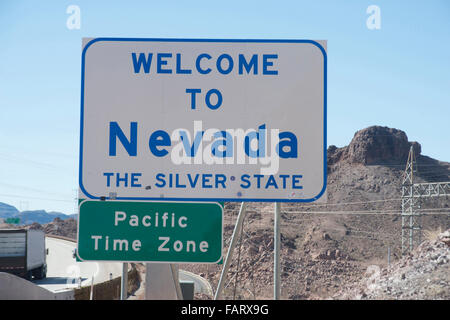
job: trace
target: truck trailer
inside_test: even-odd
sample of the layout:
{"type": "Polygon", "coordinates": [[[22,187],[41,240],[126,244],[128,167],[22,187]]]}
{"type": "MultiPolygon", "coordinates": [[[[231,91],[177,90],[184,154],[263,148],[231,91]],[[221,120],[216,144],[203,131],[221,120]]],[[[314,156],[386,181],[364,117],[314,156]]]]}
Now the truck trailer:
{"type": "Polygon", "coordinates": [[[42,279],[46,277],[47,270],[46,257],[48,251],[45,247],[45,233],[39,230],[13,229],[0,229],[0,272],[4,272],[11,273],[30,280],[34,277],[36,279],[42,279]]]}

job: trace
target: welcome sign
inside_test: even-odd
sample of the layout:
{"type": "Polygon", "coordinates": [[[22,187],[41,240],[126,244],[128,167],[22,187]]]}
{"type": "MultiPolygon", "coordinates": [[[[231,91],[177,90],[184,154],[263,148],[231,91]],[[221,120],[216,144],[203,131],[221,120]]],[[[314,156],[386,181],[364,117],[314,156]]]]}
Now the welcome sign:
{"type": "Polygon", "coordinates": [[[80,155],[80,189],[90,199],[108,198],[112,192],[116,199],[141,200],[253,201],[292,201],[307,202],[316,200],[324,193],[326,184],[326,86],[327,64],[325,42],[306,40],[241,40],[96,38],[85,42],[82,59],[81,128],[80,155]]]}

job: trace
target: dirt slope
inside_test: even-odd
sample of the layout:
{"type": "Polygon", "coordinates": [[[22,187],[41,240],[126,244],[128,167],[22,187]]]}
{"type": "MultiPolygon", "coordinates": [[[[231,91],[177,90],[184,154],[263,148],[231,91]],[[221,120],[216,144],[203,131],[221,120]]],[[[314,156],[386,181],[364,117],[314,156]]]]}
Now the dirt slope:
{"type": "Polygon", "coordinates": [[[450,229],[445,232],[440,234],[434,239],[426,240],[409,255],[392,265],[383,269],[373,268],[368,271],[363,279],[359,283],[353,284],[340,292],[333,298],[340,299],[422,299],[426,300],[433,299],[441,299],[446,300],[450,299],[450,229]]]}

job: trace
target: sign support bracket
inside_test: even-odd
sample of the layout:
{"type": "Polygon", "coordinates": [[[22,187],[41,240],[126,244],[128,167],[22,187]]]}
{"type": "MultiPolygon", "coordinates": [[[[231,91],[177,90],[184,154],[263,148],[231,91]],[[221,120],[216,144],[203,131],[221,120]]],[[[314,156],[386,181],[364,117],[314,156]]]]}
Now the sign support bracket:
{"type": "Polygon", "coordinates": [[[178,267],[174,264],[170,264],[171,272],[172,272],[172,276],[177,297],[178,300],[183,300],[183,296],[179,280],[179,271],[178,267]]]}
{"type": "MultiPolygon", "coordinates": [[[[222,293],[231,261],[232,256],[242,227],[246,212],[247,202],[242,202],[234,230],[232,236],[231,241],[224,264],[214,298],[214,300],[220,300],[222,297],[222,293]]],[[[280,265],[280,248],[281,242],[280,231],[281,209],[281,203],[275,201],[274,206],[274,293],[274,300],[279,300],[281,292],[280,265]]]]}
{"type": "Polygon", "coordinates": [[[233,233],[230,244],[221,274],[217,289],[213,300],[220,300],[222,296],[222,293],[228,270],[231,263],[231,259],[240,233],[245,216],[247,204],[247,202],[242,202],[233,233]]]}

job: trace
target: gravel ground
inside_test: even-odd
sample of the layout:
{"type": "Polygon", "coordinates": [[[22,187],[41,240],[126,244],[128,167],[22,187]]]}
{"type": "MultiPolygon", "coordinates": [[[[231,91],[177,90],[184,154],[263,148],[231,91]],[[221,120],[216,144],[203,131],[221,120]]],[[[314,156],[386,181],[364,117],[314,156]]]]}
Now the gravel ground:
{"type": "Polygon", "coordinates": [[[424,242],[415,250],[409,255],[387,268],[380,269],[375,266],[369,267],[366,273],[366,277],[357,285],[342,291],[333,297],[335,299],[399,299],[403,300],[407,299],[422,300],[446,300],[450,299],[450,229],[440,234],[435,240],[424,242]]]}

